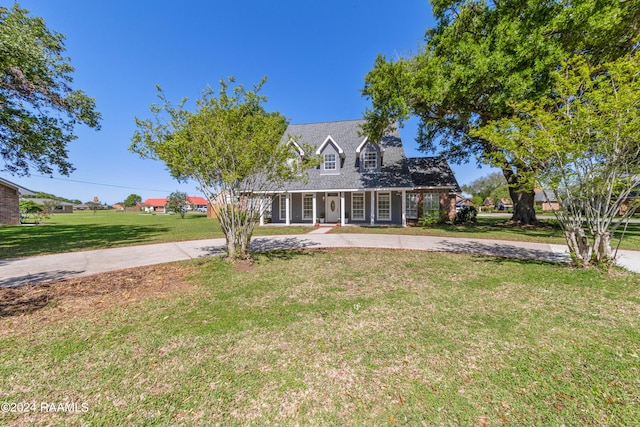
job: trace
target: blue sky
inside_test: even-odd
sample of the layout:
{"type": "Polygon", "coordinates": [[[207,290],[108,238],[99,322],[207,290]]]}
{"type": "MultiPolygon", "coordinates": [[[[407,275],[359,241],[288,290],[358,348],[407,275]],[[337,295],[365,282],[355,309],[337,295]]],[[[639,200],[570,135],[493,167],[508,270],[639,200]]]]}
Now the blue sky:
{"type": "MultiPolygon", "coordinates": [[[[53,179],[35,174],[27,178],[2,174],[8,179],[32,190],[52,193],[63,197],[88,201],[96,197],[109,204],[124,200],[132,192],[144,198],[165,197],[175,189],[200,196],[196,183],[180,184],[173,180],[161,162],[141,159],[127,150],[135,130],[134,117],[149,118],[149,106],[156,101],[155,84],[162,86],[169,98],[177,102],[184,96],[195,100],[208,84],[217,89],[219,80],[234,75],[238,82],[250,86],[267,74],[268,81],[262,92],[269,97],[266,109],[279,111],[296,124],[361,118],[368,102],[359,93],[378,53],[391,57],[405,56],[418,51],[426,28],[434,25],[429,3],[424,0],[405,0],[398,2],[363,0],[340,1],[281,0],[269,2],[253,0],[217,1],[114,0],[104,1],[60,0],[21,0],[20,6],[43,18],[50,29],[66,35],[66,52],[75,68],[74,87],[95,98],[103,118],[100,132],[80,126],[75,129],[78,139],[69,146],[69,158],[77,170],[68,177],[54,175],[53,179]]],[[[489,172],[487,168],[481,170],[472,162],[461,166],[452,165],[458,181],[463,184],[489,172]]],[[[401,130],[407,156],[426,155],[416,150],[415,125],[410,123],[401,130]]]]}

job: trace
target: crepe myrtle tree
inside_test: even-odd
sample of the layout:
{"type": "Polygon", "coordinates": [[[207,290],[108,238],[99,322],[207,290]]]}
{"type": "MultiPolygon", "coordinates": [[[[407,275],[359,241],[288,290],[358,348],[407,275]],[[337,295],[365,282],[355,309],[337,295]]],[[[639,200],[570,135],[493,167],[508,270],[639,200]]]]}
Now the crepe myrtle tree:
{"type": "Polygon", "coordinates": [[[527,177],[530,182],[552,190],[560,206],[554,212],[562,228],[575,265],[606,264],[614,257],[611,247],[612,234],[639,208],[631,202],[638,199],[630,197],[640,187],[640,56],[635,54],[598,66],[591,66],[581,57],[574,57],[551,75],[553,91],[551,96],[532,102],[523,102],[516,105],[517,116],[492,122],[473,132],[497,147],[502,147],[512,159],[527,165],[538,172],[527,177]]]}
{"type": "MultiPolygon", "coordinates": [[[[301,155],[290,143],[280,143],[288,124],[286,118],[278,112],[268,112],[263,105],[267,98],[259,93],[266,81],[266,77],[248,91],[232,77],[227,80],[221,80],[218,93],[208,86],[195,104],[195,112],[186,109],[186,97],[176,107],[169,101],[158,86],[158,94],[161,104],[151,106],[152,119],[136,119],[137,129],[133,136],[130,150],[144,157],[164,161],[173,176],[179,180],[192,179],[197,181],[219,221],[226,238],[228,257],[232,259],[249,259],[249,246],[256,223],[271,203],[271,194],[284,189],[289,181],[304,179],[304,170],[318,159],[301,155]]],[[[313,152],[309,147],[303,147],[303,152],[313,152]]]]}

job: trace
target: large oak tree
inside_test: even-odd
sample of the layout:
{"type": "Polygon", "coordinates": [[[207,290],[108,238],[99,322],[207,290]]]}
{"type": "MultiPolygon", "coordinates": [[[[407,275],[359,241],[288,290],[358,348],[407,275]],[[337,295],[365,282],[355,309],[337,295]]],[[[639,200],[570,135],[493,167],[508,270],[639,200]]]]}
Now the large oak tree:
{"type": "Polygon", "coordinates": [[[13,174],[28,175],[32,169],[45,174],[51,174],[55,170],[66,176],[74,169],[68,158],[67,144],[78,137],[72,133],[76,124],[80,123],[99,129],[100,114],[95,110],[95,101],[82,92],[71,87],[73,69],[65,55],[64,36],[47,28],[42,18],[29,16],[28,10],[23,9],[16,3],[12,8],[0,7],[0,154],[4,162],[4,169],[13,174]]]}
{"type": "Polygon", "coordinates": [[[501,168],[508,183],[514,206],[513,221],[528,224],[535,222],[534,193],[529,181],[522,178],[536,173],[530,166],[511,158],[489,141],[472,134],[473,130],[491,121],[514,116],[514,103],[548,96],[550,89],[550,73],[572,54],[580,53],[591,63],[596,64],[617,58],[633,49],[637,45],[640,28],[640,2],[611,0],[504,0],[488,2],[480,0],[434,0],[431,5],[438,25],[427,30],[425,43],[418,55],[392,60],[380,55],[366,77],[363,95],[371,99],[372,105],[364,114],[367,121],[364,131],[375,137],[412,116],[417,116],[420,121],[417,139],[423,151],[435,151],[440,146],[449,159],[459,163],[474,159],[501,168]]]}

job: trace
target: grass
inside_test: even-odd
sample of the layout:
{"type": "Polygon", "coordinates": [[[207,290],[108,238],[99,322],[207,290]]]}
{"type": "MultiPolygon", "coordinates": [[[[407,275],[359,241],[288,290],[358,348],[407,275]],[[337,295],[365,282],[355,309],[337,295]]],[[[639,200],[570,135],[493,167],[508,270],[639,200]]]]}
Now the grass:
{"type": "MultiPolygon", "coordinates": [[[[525,227],[506,224],[508,217],[478,217],[476,224],[464,224],[460,225],[440,224],[424,227],[417,226],[404,228],[398,227],[361,226],[355,227],[338,227],[331,231],[335,233],[372,233],[389,234],[476,238],[531,242],[555,244],[567,244],[557,220],[548,218],[540,219],[538,226],[525,227]]],[[[640,224],[630,223],[619,248],[628,249],[640,250],[640,224]]],[[[619,237],[623,231],[621,227],[615,234],[612,243],[613,248],[618,244],[619,237]]]]}
{"type": "MultiPolygon", "coordinates": [[[[189,213],[183,219],[175,215],[147,215],[109,211],[86,212],[81,211],[71,214],[56,214],[37,226],[14,226],[0,227],[0,259],[84,250],[157,243],[224,237],[217,220],[208,220],[204,214],[189,213]]],[[[254,235],[283,234],[298,234],[310,231],[311,227],[256,227],[254,235]]]]}
{"type": "Polygon", "coordinates": [[[567,425],[635,425],[640,417],[640,292],[637,275],[621,271],[574,270],[565,265],[436,253],[350,249],[344,250],[276,252],[258,255],[254,265],[231,266],[216,258],[180,264],[191,272],[189,289],[77,315],[72,306],[54,304],[22,317],[0,318],[0,384],[6,402],[72,402],[88,404],[87,413],[0,413],[0,424],[171,425],[567,425]]]}

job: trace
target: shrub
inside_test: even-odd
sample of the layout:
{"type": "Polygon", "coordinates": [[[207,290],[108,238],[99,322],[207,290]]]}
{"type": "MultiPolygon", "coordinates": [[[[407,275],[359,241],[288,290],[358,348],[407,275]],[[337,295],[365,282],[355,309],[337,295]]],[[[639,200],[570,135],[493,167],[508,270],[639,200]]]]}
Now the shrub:
{"type": "Polygon", "coordinates": [[[418,219],[418,224],[423,227],[434,225],[440,222],[440,218],[438,216],[434,215],[428,215],[422,217],[418,219]]]}
{"type": "Polygon", "coordinates": [[[477,209],[473,206],[463,206],[456,214],[454,220],[454,224],[461,224],[470,222],[475,223],[477,216],[477,209]]]}

